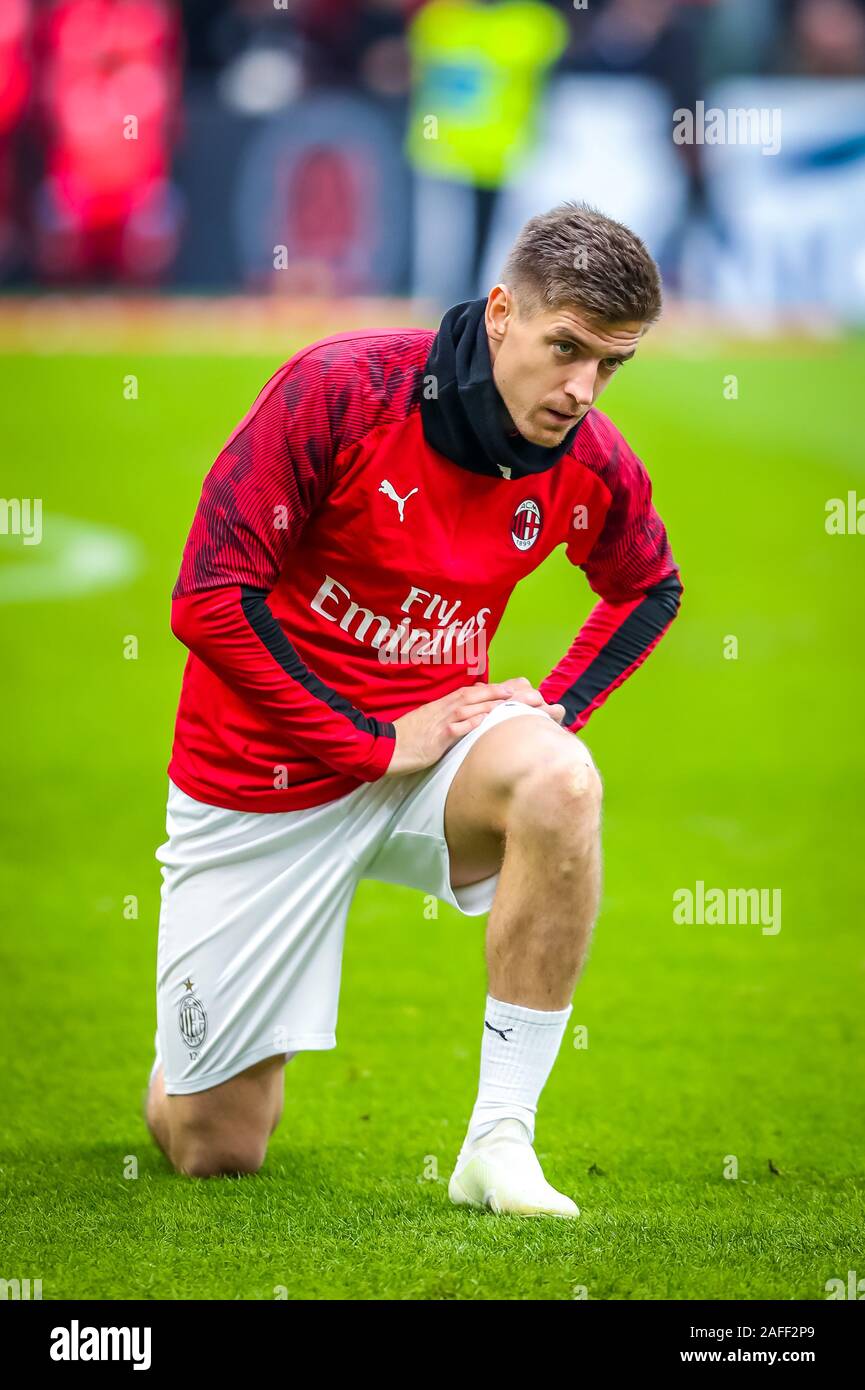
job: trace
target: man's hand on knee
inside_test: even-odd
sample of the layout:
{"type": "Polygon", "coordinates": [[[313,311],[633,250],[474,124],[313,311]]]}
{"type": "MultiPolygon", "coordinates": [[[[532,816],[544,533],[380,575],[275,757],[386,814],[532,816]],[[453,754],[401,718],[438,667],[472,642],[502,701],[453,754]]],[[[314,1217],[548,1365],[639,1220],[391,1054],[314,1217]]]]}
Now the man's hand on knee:
{"type": "Polygon", "coordinates": [[[507,698],[521,701],[532,707],[540,708],[560,725],[565,715],[565,707],[559,703],[549,705],[539,690],[532,686],[531,682],[524,676],[512,678],[500,683],[502,687],[510,692],[507,698]]]}

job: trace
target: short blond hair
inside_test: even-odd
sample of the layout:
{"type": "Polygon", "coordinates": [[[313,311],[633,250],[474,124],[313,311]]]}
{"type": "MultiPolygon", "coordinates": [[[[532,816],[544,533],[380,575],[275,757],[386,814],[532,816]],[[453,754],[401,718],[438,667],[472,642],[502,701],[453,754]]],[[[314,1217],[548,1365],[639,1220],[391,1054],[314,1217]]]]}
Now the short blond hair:
{"type": "Polygon", "coordinates": [[[529,316],[538,311],[575,305],[596,321],[610,324],[631,321],[654,323],[660,315],[662,307],[661,277],[657,266],[641,239],[628,228],[583,203],[568,201],[532,218],[522,228],[508,256],[500,279],[514,294],[518,310],[529,316]]]}

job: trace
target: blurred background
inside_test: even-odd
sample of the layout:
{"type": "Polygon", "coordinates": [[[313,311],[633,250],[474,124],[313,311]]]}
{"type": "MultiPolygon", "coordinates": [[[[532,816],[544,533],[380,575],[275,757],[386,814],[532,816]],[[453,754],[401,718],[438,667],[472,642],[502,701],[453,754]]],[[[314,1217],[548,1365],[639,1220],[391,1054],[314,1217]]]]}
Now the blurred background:
{"type": "Polygon", "coordinates": [[[662,266],[669,296],[744,318],[751,326],[788,321],[861,323],[865,317],[865,2],[859,0],[433,0],[4,0],[0,12],[0,285],[7,291],[125,288],[303,297],[410,296],[439,308],[482,292],[495,281],[507,246],[526,217],[567,197],[583,198],[640,232],[662,266]],[[780,148],[673,141],[674,112],[704,107],[778,111],[780,148]]]}

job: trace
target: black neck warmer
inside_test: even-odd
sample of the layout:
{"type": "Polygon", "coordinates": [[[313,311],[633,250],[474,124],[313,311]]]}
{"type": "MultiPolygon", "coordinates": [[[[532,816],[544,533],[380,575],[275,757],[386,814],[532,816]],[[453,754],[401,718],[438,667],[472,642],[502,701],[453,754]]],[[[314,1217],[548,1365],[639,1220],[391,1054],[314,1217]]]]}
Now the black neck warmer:
{"type": "Polygon", "coordinates": [[[493,379],[484,315],[487,300],[483,298],[455,305],[443,317],[424,369],[424,377],[435,379],[436,398],[426,399],[426,380],[420,402],[422,426],[427,443],[450,460],[473,472],[514,479],[547,471],[570,449],[580,422],[571,429],[560,443],[549,448],[531,443],[514,429],[493,379]]]}

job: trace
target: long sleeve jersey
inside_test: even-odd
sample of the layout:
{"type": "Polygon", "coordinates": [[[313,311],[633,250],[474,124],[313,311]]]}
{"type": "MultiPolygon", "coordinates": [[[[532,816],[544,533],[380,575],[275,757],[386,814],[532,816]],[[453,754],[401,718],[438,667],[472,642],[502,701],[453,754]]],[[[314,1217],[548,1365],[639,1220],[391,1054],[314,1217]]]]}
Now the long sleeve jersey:
{"type": "Polygon", "coordinates": [[[305,348],[276,372],[228,440],[205,479],[172,600],[172,630],[188,649],[169,775],[191,797],[216,806],[256,812],[302,809],[334,800],[386,773],[395,745],[394,719],[464,686],[488,679],[488,649],[515,585],[563,543],[570,562],[583,570],[599,601],[540,688],[547,701],[565,705],[564,728],[578,731],[615,688],[643,663],[675,616],[682,587],[645,468],[610,421],[595,408],[583,420],[570,449],[548,470],[523,479],[483,476],[434,450],[424,436],[420,407],[433,333],[409,329],[342,334],[305,348]]]}

